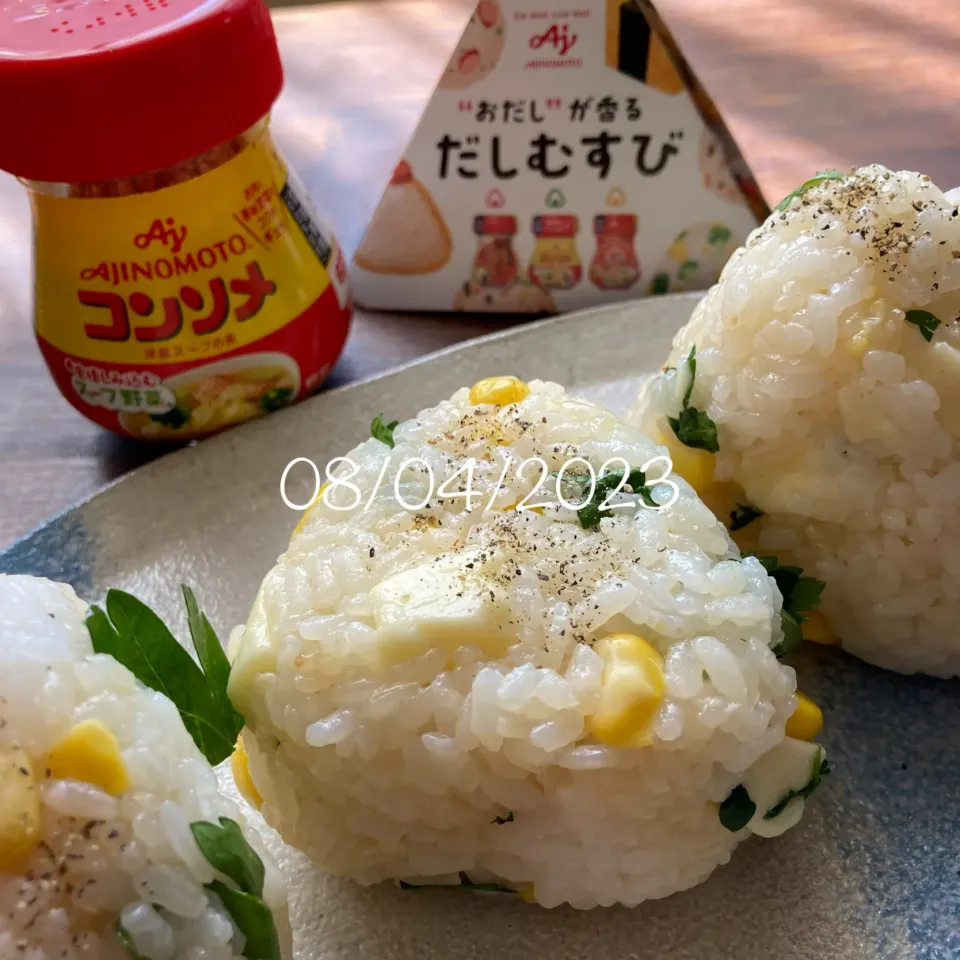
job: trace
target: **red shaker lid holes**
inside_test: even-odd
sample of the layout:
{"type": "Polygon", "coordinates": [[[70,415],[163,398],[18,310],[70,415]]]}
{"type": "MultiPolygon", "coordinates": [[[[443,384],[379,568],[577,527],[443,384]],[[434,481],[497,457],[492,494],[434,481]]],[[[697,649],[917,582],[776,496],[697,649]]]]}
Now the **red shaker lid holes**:
{"type": "Polygon", "coordinates": [[[509,215],[479,215],[474,218],[474,233],[479,236],[492,235],[514,235],[517,231],[517,220],[515,216],[509,215]]]}
{"type": "Polygon", "coordinates": [[[271,21],[263,0],[91,0],[68,9],[31,0],[0,0],[0,115],[10,136],[0,137],[0,168],[29,179],[60,182],[92,182],[121,178],[173,166],[236,137],[268,113],[282,86],[282,71],[271,21]]]}

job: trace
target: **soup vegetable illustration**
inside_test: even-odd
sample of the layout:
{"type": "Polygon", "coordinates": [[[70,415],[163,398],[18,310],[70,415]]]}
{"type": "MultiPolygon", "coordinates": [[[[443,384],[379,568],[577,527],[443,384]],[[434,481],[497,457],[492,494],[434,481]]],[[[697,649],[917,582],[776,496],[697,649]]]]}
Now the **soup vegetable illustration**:
{"type": "Polygon", "coordinates": [[[139,413],[122,415],[122,426],[133,434],[152,439],[185,439],[248,421],[281,408],[293,402],[299,390],[299,374],[288,358],[278,355],[259,354],[212,365],[166,380],[164,385],[173,393],[174,404],[167,412],[155,414],[139,413]]]}

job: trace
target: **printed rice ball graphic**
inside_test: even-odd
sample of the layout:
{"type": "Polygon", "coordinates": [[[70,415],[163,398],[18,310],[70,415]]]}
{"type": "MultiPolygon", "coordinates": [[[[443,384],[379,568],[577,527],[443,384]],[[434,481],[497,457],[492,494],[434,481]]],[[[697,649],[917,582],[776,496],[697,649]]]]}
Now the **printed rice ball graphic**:
{"type": "Polygon", "coordinates": [[[376,210],[355,257],[356,266],[373,273],[395,275],[427,274],[439,270],[448,262],[453,248],[449,230],[431,195],[415,176],[411,166],[402,159],[398,164],[376,210]]]}
{"type": "Polygon", "coordinates": [[[649,294],[661,294],[706,289],[718,279],[723,267],[736,245],[732,232],[727,226],[718,222],[697,224],[682,231],[667,250],[649,285],[649,294]]]}
{"type": "Polygon", "coordinates": [[[744,205],[744,198],[724,154],[720,140],[711,130],[705,128],[700,139],[698,160],[704,186],[728,202],[740,205],[744,205]]]}
{"type": "Polygon", "coordinates": [[[450,59],[438,85],[446,89],[461,89],[472,85],[485,78],[497,65],[503,52],[505,41],[505,24],[499,0],[480,0],[464,30],[457,47],[450,59]]]}

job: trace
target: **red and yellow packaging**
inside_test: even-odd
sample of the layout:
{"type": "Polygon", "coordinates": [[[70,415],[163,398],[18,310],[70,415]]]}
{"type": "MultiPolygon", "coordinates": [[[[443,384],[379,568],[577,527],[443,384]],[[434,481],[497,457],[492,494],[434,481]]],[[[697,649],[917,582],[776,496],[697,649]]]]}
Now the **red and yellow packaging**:
{"type": "Polygon", "coordinates": [[[637,216],[632,214],[600,214],[595,217],[594,224],[597,246],[590,268],[590,281],[600,289],[613,290],[625,290],[633,286],[640,277],[640,267],[634,246],[634,240],[637,229],[637,216]]]}
{"type": "Polygon", "coordinates": [[[498,288],[507,287],[516,279],[519,271],[517,258],[513,249],[513,239],[517,231],[517,218],[509,215],[479,215],[474,218],[474,232],[478,238],[478,244],[472,272],[472,281],[481,287],[498,288]]]}
{"type": "Polygon", "coordinates": [[[54,27],[0,15],[0,30],[10,26],[13,55],[0,51],[0,106],[17,111],[16,89],[40,101],[47,96],[58,116],[42,120],[62,134],[58,145],[46,141],[46,126],[21,132],[35,139],[0,145],[0,163],[23,178],[30,192],[35,228],[35,328],[40,349],[62,394],[87,417],[114,431],[146,439],[190,439],[263,415],[309,394],[321,383],[345,344],[351,309],[345,257],[330,232],[319,222],[306,195],[276,151],[268,129],[267,111],[279,93],[282,77],[269,15],[261,0],[171,0],[150,10],[150,22],[106,20],[107,0],[93,0],[72,20],[54,27]],[[71,101],[106,83],[112,91],[102,110],[71,113],[71,101]],[[89,22],[98,42],[64,36],[89,22]],[[224,76],[225,58],[236,58],[236,70],[224,76]],[[163,84],[155,71],[165,64],[163,84]]]}
{"type": "Polygon", "coordinates": [[[339,353],[347,331],[349,312],[345,257],[330,234],[319,225],[264,131],[248,148],[212,171],[165,189],[126,197],[84,198],[32,194],[36,228],[36,333],[42,352],[61,391],[85,415],[108,428],[144,438],[184,438],[206,434],[283,406],[317,388],[339,353]]]}
{"type": "Polygon", "coordinates": [[[578,216],[566,214],[546,214],[533,217],[533,232],[537,240],[528,269],[530,281],[545,289],[569,290],[578,285],[582,276],[582,267],[577,250],[575,238],[579,228],[578,216]]]}

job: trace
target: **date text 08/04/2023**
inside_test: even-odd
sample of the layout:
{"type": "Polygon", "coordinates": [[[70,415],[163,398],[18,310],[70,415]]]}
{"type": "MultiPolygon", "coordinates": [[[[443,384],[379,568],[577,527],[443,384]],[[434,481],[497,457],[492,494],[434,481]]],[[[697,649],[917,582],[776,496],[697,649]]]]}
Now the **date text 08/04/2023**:
{"type": "MultiPolygon", "coordinates": [[[[550,471],[548,464],[540,457],[532,457],[519,461],[507,456],[497,480],[478,489],[476,474],[480,462],[470,457],[449,477],[441,477],[439,485],[432,465],[422,458],[409,458],[399,463],[392,481],[393,499],[406,510],[423,510],[434,499],[462,499],[468,511],[486,501],[484,509],[494,509],[496,500],[511,472],[518,482],[526,486],[535,478],[532,488],[516,503],[500,508],[521,511],[541,511],[549,508],[575,511],[596,510],[598,518],[613,515],[609,511],[641,507],[657,511],[670,509],[679,498],[679,487],[669,476],[674,467],[668,455],[657,455],[636,470],[620,457],[609,458],[597,471],[590,462],[579,456],[566,461],[559,471],[550,471]],[[543,501],[535,499],[548,491],[556,494],[556,499],[543,501]],[[658,475],[648,476],[650,470],[659,471],[658,475]]],[[[360,469],[350,457],[336,457],[327,464],[324,472],[325,482],[316,463],[307,457],[296,457],[287,464],[280,478],[280,494],[286,506],[295,511],[305,510],[320,500],[331,510],[349,512],[358,508],[369,509],[387,478],[391,461],[386,459],[374,484],[367,495],[351,480],[360,469]],[[314,477],[313,494],[304,502],[295,502],[288,496],[287,487],[291,472],[299,464],[304,464],[314,477]],[[341,488],[349,491],[349,495],[336,493],[341,488]]]]}

